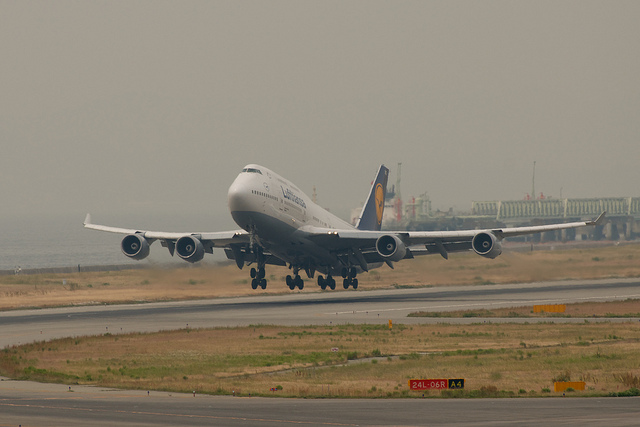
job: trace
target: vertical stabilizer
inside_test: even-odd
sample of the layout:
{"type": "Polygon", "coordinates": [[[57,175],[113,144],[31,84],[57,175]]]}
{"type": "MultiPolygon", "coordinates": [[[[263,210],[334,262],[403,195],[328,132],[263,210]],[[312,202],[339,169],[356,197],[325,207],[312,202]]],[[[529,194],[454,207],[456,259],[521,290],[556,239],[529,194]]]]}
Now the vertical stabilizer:
{"type": "Polygon", "coordinates": [[[356,228],[360,230],[373,230],[377,231],[381,229],[382,220],[385,201],[386,190],[389,171],[384,165],[381,165],[378,171],[365,204],[359,218],[356,228]]]}

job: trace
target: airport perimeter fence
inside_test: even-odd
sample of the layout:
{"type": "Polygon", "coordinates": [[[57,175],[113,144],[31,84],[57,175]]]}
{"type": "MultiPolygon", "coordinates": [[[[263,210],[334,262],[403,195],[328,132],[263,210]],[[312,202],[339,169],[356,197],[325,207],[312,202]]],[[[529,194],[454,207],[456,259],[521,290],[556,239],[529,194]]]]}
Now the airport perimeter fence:
{"type": "Polygon", "coordinates": [[[121,265],[95,265],[85,266],[79,265],[71,267],[32,268],[18,268],[7,270],[0,270],[0,275],[36,274],[53,274],[64,273],[66,274],[82,272],[98,272],[113,271],[134,270],[151,268],[151,266],[143,264],[138,265],[132,264],[123,264],[121,265]]]}

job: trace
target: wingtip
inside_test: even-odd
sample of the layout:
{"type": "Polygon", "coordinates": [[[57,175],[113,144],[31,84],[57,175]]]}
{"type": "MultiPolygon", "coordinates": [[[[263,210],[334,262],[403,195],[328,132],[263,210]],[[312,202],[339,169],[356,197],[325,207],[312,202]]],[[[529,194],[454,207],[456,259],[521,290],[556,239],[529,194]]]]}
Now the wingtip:
{"type": "Polygon", "coordinates": [[[589,225],[598,226],[604,224],[604,223],[606,220],[606,211],[603,211],[595,220],[591,221],[590,221],[589,225]]]}
{"type": "Polygon", "coordinates": [[[84,221],[83,225],[85,225],[85,226],[89,224],[91,224],[91,215],[92,214],[88,213],[87,214],[84,221]]]}

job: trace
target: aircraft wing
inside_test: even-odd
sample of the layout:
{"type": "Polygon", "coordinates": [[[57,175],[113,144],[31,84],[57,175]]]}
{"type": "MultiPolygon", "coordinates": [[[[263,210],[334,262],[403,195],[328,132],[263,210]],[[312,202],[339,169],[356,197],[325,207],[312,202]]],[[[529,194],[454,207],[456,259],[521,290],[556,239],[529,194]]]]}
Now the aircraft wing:
{"type": "MultiPolygon", "coordinates": [[[[156,239],[162,241],[162,246],[167,247],[172,255],[174,253],[176,242],[183,237],[191,238],[193,242],[197,245],[196,240],[202,244],[203,252],[212,253],[214,247],[229,247],[235,244],[248,244],[250,241],[250,234],[243,230],[237,230],[218,232],[164,232],[122,228],[103,225],[93,224],[91,220],[91,215],[87,214],[84,223],[85,228],[101,231],[128,235],[138,239],[137,243],[143,246],[152,244],[156,239]]],[[[133,259],[141,259],[145,256],[141,256],[133,259]]],[[[123,239],[123,251],[125,242],[123,239]]],[[[190,262],[190,259],[184,259],[190,262]]]]}
{"type": "Polygon", "coordinates": [[[215,245],[212,246],[226,246],[235,243],[249,243],[249,234],[244,230],[237,230],[218,232],[169,232],[151,231],[136,229],[128,229],[95,224],[91,223],[91,215],[87,214],[84,223],[84,228],[120,234],[141,234],[146,238],[152,240],[176,240],[185,236],[198,236],[203,241],[209,241],[215,245]]]}
{"type": "Polygon", "coordinates": [[[596,220],[525,227],[517,227],[476,230],[444,231],[370,231],[351,229],[340,230],[311,227],[300,229],[307,234],[307,238],[339,255],[353,257],[364,270],[368,263],[379,262],[391,262],[414,257],[414,255],[429,254],[439,254],[446,258],[450,252],[456,252],[474,250],[480,255],[491,258],[498,256],[501,252],[501,242],[503,238],[539,233],[549,231],[600,225],[606,220],[604,212],[596,220]]]}
{"type": "Polygon", "coordinates": [[[422,244],[440,240],[444,243],[445,242],[455,241],[469,239],[482,232],[490,232],[501,240],[505,238],[540,233],[550,231],[600,225],[605,222],[605,211],[597,219],[589,221],[584,221],[543,225],[539,226],[517,227],[499,228],[480,230],[445,231],[441,232],[408,232],[407,240],[409,244],[422,244]]]}

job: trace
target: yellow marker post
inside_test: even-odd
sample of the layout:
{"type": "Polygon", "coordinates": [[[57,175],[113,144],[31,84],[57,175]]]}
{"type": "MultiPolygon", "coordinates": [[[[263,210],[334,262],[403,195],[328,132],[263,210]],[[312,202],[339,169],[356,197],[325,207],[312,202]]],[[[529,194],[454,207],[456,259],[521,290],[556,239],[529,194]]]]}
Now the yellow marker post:
{"type": "Polygon", "coordinates": [[[390,318],[389,323],[389,329],[392,330],[392,321],[390,318]]]}

